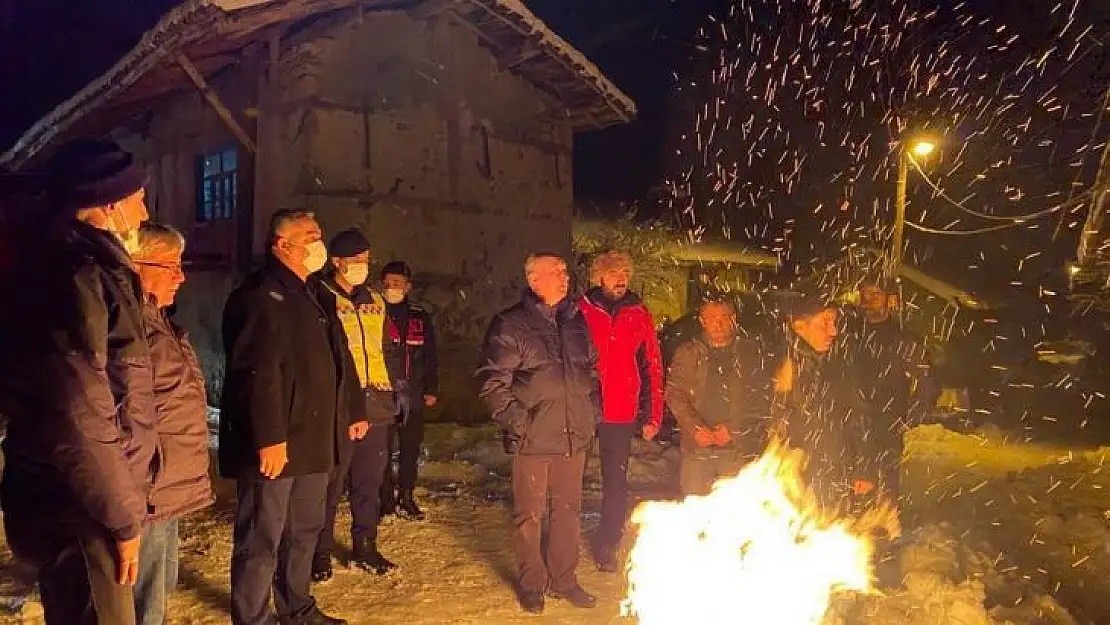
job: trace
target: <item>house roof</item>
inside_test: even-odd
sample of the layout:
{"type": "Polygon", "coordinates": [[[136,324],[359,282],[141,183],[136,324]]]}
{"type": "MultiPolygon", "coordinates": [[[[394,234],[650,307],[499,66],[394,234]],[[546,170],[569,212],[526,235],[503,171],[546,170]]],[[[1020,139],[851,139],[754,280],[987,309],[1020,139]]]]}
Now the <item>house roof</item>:
{"type": "MultiPolygon", "coordinates": [[[[667,261],[683,265],[731,264],[741,266],[776,269],[780,266],[780,260],[777,255],[730,241],[707,242],[703,241],[692,242],[676,234],[663,242],[658,249],[659,254],[667,261]]],[[[580,217],[575,217],[573,227],[576,235],[593,236],[603,239],[607,233],[614,233],[620,228],[621,220],[610,220],[580,217]]]]}
{"type": "MultiPolygon", "coordinates": [[[[857,247],[852,251],[820,270],[801,280],[800,284],[804,290],[805,285],[814,286],[834,297],[845,291],[858,289],[866,279],[881,275],[884,265],[887,261],[884,250],[869,247],[857,247]]],[[[955,305],[974,310],[995,308],[996,304],[961,288],[909,263],[903,262],[899,266],[898,277],[936,296],[955,305]]]]}
{"type": "Polygon", "coordinates": [[[104,73],[41,118],[0,156],[0,166],[17,169],[91,113],[108,109],[117,114],[141,110],[153,100],[172,93],[196,88],[176,61],[179,54],[190,60],[205,79],[237,62],[246,46],[327,16],[336,16],[343,12],[402,10],[419,19],[449,13],[473,31],[501,65],[522,77],[564,105],[566,120],[577,130],[599,129],[633,120],[636,114],[636,104],[603,75],[599,68],[550,29],[518,0],[187,0],[164,14],[133,48],[104,73]]]}

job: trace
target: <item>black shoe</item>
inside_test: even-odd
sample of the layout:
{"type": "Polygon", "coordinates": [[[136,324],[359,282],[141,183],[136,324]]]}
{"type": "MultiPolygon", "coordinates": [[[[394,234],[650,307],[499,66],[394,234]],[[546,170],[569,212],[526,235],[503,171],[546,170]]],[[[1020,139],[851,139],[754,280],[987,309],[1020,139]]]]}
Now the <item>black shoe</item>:
{"type": "Polygon", "coordinates": [[[356,547],[353,554],[352,563],[356,566],[366,571],[374,573],[378,575],[384,575],[396,568],[396,564],[385,558],[378,550],[376,546],[373,542],[367,540],[356,543],[356,547]]]}
{"type": "Polygon", "coordinates": [[[597,549],[594,554],[595,565],[598,571],[609,573],[619,573],[621,570],[621,565],[617,555],[617,549],[607,547],[597,549]]]}
{"type": "Polygon", "coordinates": [[[577,585],[572,588],[562,592],[549,590],[547,595],[553,598],[565,600],[575,607],[580,608],[592,608],[596,606],[596,597],[588,593],[580,586],[577,585]]]}
{"type": "Polygon", "coordinates": [[[314,556],[312,564],[312,569],[311,578],[314,583],[322,583],[331,580],[333,576],[333,569],[330,556],[314,556]]]}
{"type": "Polygon", "coordinates": [[[346,620],[329,616],[323,613],[318,607],[314,607],[311,613],[298,617],[280,617],[279,622],[283,625],[349,625],[346,620]]]}
{"type": "Polygon", "coordinates": [[[396,513],[396,502],[394,498],[390,497],[390,498],[381,500],[379,512],[379,522],[387,516],[392,515],[396,513]]]}
{"type": "Polygon", "coordinates": [[[530,614],[542,614],[544,607],[544,596],[542,592],[528,591],[521,591],[518,597],[521,608],[526,612],[530,614]]]}
{"type": "Polygon", "coordinates": [[[424,512],[419,508],[414,499],[411,490],[402,494],[398,503],[396,512],[399,517],[409,520],[422,521],[425,517],[424,512]]]}

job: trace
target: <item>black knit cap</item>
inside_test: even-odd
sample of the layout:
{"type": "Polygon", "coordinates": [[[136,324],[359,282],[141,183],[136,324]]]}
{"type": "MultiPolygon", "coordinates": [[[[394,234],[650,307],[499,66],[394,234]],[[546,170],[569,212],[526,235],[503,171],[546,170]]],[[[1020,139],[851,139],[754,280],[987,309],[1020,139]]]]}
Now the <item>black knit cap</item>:
{"type": "Polygon", "coordinates": [[[75,210],[104,206],[124,199],[142,189],[147,184],[147,174],[144,168],[116,143],[110,140],[87,138],[78,138],[60,147],[43,166],[44,183],[55,207],[62,210],[75,210]]]}
{"type": "Polygon", "coordinates": [[[411,281],[412,273],[410,267],[403,261],[395,260],[387,263],[383,266],[380,275],[383,280],[386,275],[402,275],[411,281]]]}
{"type": "Polygon", "coordinates": [[[357,229],[349,229],[338,233],[331,239],[328,246],[330,255],[334,257],[345,258],[353,257],[370,249],[370,244],[367,238],[357,229]]]}

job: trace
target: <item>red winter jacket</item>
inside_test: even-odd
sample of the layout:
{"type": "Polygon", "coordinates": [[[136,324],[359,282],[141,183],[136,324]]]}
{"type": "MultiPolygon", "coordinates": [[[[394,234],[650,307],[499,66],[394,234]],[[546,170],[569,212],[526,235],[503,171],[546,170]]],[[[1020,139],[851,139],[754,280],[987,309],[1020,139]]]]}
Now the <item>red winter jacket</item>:
{"type": "Polygon", "coordinates": [[[600,303],[600,289],[594,288],[579,300],[579,307],[585,319],[599,356],[598,369],[602,391],[603,423],[633,423],[641,413],[647,413],[644,422],[657,426],[661,424],[663,411],[662,358],[651,314],[635,294],[630,292],[615,305],[615,314],[611,315],[600,303]],[[647,380],[647,389],[642,383],[647,380]]]}

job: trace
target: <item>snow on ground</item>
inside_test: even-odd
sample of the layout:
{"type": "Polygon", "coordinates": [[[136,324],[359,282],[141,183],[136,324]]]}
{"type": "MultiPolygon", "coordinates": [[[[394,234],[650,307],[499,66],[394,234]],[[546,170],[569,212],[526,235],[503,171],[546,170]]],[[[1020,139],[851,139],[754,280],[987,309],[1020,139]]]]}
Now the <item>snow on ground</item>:
{"type": "MultiPolygon", "coordinates": [[[[889,564],[904,584],[883,597],[840,597],[826,621],[838,624],[864,623],[1061,625],[1110,622],[1110,607],[1104,599],[1110,591],[1110,551],[1104,514],[1110,509],[1110,471],[1102,471],[1102,451],[1081,452],[1006,443],[997,433],[964,437],[931,425],[910,434],[906,486],[911,495],[905,514],[911,530],[898,560],[889,564]]],[[[506,497],[508,462],[492,429],[429,426],[427,459],[422,469],[422,499],[429,517],[421,524],[389,519],[381,530],[380,547],[401,568],[384,578],[339,566],[334,579],[314,590],[323,609],[356,623],[622,623],[618,606],[624,590],[620,576],[596,573],[584,550],[580,574],[583,585],[600,596],[600,607],[585,612],[553,601],[542,617],[525,617],[519,610],[509,584],[513,565],[506,497]]],[[[220,507],[187,520],[183,528],[181,586],[170,602],[170,624],[227,623],[230,530],[229,483],[219,484],[220,507]]],[[[677,451],[639,442],[630,470],[640,497],[674,496],[677,471],[677,451]]],[[[0,612],[30,590],[26,576],[5,552],[0,562],[0,612]]],[[[595,526],[599,487],[596,458],[587,470],[585,529],[595,526]]],[[[33,599],[23,606],[22,616],[0,616],[0,623],[41,623],[41,608],[33,599]]],[[[339,536],[345,541],[350,520],[345,504],[339,515],[339,536]]]]}

